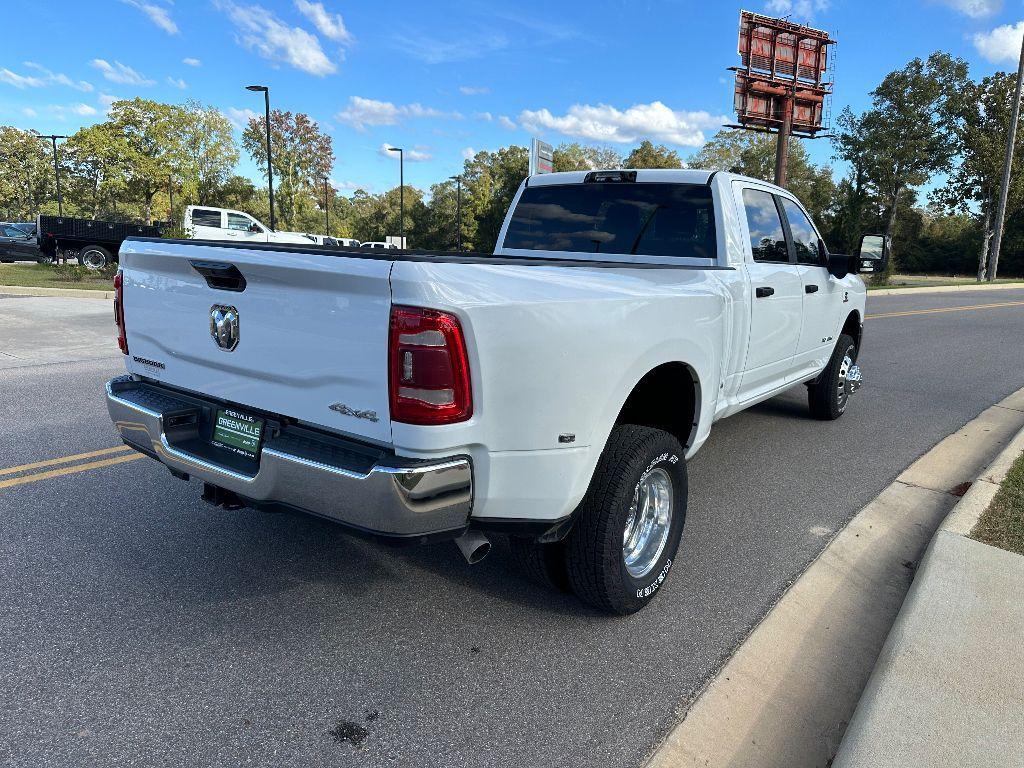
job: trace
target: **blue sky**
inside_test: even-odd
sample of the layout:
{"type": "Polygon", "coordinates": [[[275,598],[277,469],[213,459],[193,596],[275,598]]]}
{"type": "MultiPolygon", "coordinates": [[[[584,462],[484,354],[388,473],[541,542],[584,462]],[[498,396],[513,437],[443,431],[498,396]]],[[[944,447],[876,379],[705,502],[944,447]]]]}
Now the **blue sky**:
{"type": "MultiPolygon", "coordinates": [[[[332,136],[338,160],[332,178],[340,189],[383,190],[397,183],[397,161],[381,150],[387,144],[406,148],[406,182],[425,188],[460,170],[464,152],[527,142],[532,134],[558,142],[606,143],[626,151],[646,136],[688,155],[731,116],[732,98],[728,67],[737,63],[736,30],[741,7],[827,28],[839,41],[833,114],[848,104],[861,110],[881,76],[911,59],[942,48],[970,60],[973,76],[1014,68],[1024,26],[1023,0],[762,0],[740,4],[716,0],[642,0],[492,3],[313,0],[5,0],[7,30],[0,56],[0,123],[62,134],[101,120],[111,99],[138,96],[175,102],[191,98],[216,106],[237,121],[262,108],[261,95],[243,90],[249,82],[270,85],[273,107],[309,113],[332,136]]],[[[816,160],[828,161],[830,146],[820,140],[809,145],[816,160]]],[[[244,157],[239,171],[258,179],[261,171],[244,157]]]]}

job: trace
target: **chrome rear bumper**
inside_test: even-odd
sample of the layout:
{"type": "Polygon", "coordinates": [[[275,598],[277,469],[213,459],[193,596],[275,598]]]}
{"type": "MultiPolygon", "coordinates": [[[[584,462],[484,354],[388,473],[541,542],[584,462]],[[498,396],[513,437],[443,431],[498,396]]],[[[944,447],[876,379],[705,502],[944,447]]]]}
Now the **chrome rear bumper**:
{"type": "Polygon", "coordinates": [[[108,411],[124,442],[163,463],[179,475],[188,475],[233,493],[252,506],[283,506],[322,516],[368,532],[390,536],[411,537],[461,532],[468,525],[473,499],[472,464],[465,456],[430,462],[402,459],[386,452],[301,428],[269,429],[259,459],[244,467],[202,438],[214,411],[219,405],[160,386],[121,377],[106,383],[108,411]]]}

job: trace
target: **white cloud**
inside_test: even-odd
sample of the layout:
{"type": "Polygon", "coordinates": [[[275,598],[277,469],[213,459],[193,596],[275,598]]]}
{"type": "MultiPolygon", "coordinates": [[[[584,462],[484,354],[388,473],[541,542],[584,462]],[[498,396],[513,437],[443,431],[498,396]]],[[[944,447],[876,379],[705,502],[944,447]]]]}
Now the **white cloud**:
{"type": "Polygon", "coordinates": [[[155,24],[169,34],[174,35],[178,34],[179,30],[176,24],[170,16],[169,10],[162,6],[137,0],[120,0],[124,3],[140,10],[155,24]]]}
{"type": "Polygon", "coordinates": [[[107,80],[115,83],[138,86],[152,86],[156,81],[147,78],[130,67],[115,60],[112,64],[103,59],[93,59],[91,65],[100,71],[107,80]]]}
{"type": "Polygon", "coordinates": [[[1000,26],[988,32],[976,33],[973,37],[974,46],[982,57],[995,64],[1004,63],[1014,63],[1018,61],[1021,51],[1022,38],[1024,38],[1024,20],[1012,25],[1008,24],[1000,26]]]}
{"type": "Polygon", "coordinates": [[[78,103],[71,106],[69,110],[80,116],[90,116],[95,115],[99,112],[93,107],[84,103],[78,103]]]}
{"type": "Polygon", "coordinates": [[[259,5],[247,6],[238,5],[230,0],[214,0],[215,6],[227,14],[238,30],[238,42],[248,49],[256,51],[262,57],[271,61],[283,61],[300,70],[316,76],[323,76],[337,72],[337,66],[325,54],[316,36],[300,27],[290,27],[269,11],[259,5]]]}
{"type": "Polygon", "coordinates": [[[814,16],[815,12],[822,12],[828,10],[831,0],[769,0],[766,4],[766,12],[778,16],[795,16],[801,19],[808,19],[814,16]]]}
{"type": "Polygon", "coordinates": [[[489,112],[477,112],[473,114],[473,118],[489,122],[493,121],[493,115],[489,112]]]}
{"type": "Polygon", "coordinates": [[[191,57],[187,57],[182,60],[182,63],[188,66],[193,67],[199,67],[203,64],[200,59],[191,57]]]}
{"type": "Polygon", "coordinates": [[[38,114],[35,110],[29,107],[26,107],[21,110],[24,116],[32,118],[37,116],[38,114]]]}
{"type": "Polygon", "coordinates": [[[109,114],[114,102],[120,100],[120,98],[111,94],[101,93],[98,97],[98,101],[103,108],[103,113],[105,116],[109,114]]]}
{"type": "Polygon", "coordinates": [[[464,85],[459,87],[459,91],[464,95],[470,96],[475,95],[481,95],[489,93],[490,89],[484,86],[468,86],[464,85]]]}
{"type": "Polygon", "coordinates": [[[971,18],[984,18],[995,14],[1001,11],[1003,4],[1002,0],[937,0],[942,4],[947,6],[958,12],[971,18]]]}
{"type": "Polygon", "coordinates": [[[337,120],[347,124],[360,131],[365,131],[367,127],[373,126],[394,125],[404,118],[430,118],[461,119],[462,115],[457,112],[446,112],[416,103],[401,105],[352,95],[347,106],[335,116],[337,120]]]}
{"type": "Polygon", "coordinates": [[[573,105],[564,116],[555,116],[547,108],[535,111],[525,110],[519,116],[520,123],[528,131],[538,133],[548,130],[599,142],[630,143],[646,138],[677,145],[697,147],[705,143],[702,129],[717,128],[728,120],[723,116],[715,116],[703,111],[688,112],[672,110],[660,101],[647,104],[637,104],[623,111],[608,105],[573,105]]]}
{"type": "Polygon", "coordinates": [[[501,115],[498,119],[499,124],[503,127],[510,130],[516,130],[517,126],[515,122],[505,115],[501,115]]]}
{"type": "Polygon", "coordinates": [[[250,120],[257,119],[261,116],[254,111],[247,108],[242,109],[230,107],[225,110],[225,115],[234,127],[240,130],[244,129],[249,124],[250,120]]]}
{"type": "MultiPolygon", "coordinates": [[[[405,149],[402,154],[405,161],[414,162],[424,162],[433,159],[432,155],[420,149],[405,149]]],[[[394,148],[392,144],[383,143],[377,152],[383,156],[398,159],[400,153],[389,151],[394,148]]]]}
{"type": "Polygon", "coordinates": [[[37,63],[31,61],[27,61],[22,64],[28,69],[32,70],[37,74],[30,74],[22,75],[5,68],[0,69],[0,81],[20,89],[46,87],[54,85],[61,85],[73,88],[80,91],[89,92],[93,90],[93,85],[85,81],[75,81],[63,73],[55,73],[37,63]]]}
{"type": "Polygon", "coordinates": [[[183,90],[187,89],[187,83],[181,78],[174,78],[168,75],[167,80],[168,84],[176,88],[183,90]]]}
{"type": "Polygon", "coordinates": [[[471,160],[475,157],[476,153],[475,149],[471,147],[465,147],[461,152],[462,158],[466,160],[471,160]]]}
{"type": "Polygon", "coordinates": [[[313,23],[322,35],[330,39],[343,44],[353,43],[353,37],[346,27],[340,14],[332,14],[327,11],[322,3],[305,0],[295,0],[295,5],[299,12],[313,23]]]}

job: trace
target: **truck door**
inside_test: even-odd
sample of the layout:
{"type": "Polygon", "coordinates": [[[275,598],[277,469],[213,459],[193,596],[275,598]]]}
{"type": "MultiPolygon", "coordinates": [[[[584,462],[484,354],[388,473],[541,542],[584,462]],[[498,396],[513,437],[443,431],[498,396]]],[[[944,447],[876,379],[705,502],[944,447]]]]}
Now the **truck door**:
{"type": "Polygon", "coordinates": [[[780,196],[795,252],[800,277],[804,293],[801,332],[793,364],[793,375],[798,378],[804,369],[820,370],[826,365],[835,344],[835,332],[842,325],[840,316],[846,293],[845,286],[828,272],[824,245],[813,224],[802,208],[795,201],[780,196]]]}
{"type": "Polygon", "coordinates": [[[268,236],[266,232],[256,221],[246,214],[234,212],[227,212],[227,234],[230,239],[251,242],[268,242],[268,236]]]}
{"type": "Polygon", "coordinates": [[[786,239],[782,213],[777,197],[765,188],[745,187],[741,192],[751,256],[746,268],[750,283],[750,329],[747,352],[740,389],[740,399],[748,399],[784,383],[790,370],[800,336],[803,299],[803,287],[797,265],[793,263],[786,239]]]}

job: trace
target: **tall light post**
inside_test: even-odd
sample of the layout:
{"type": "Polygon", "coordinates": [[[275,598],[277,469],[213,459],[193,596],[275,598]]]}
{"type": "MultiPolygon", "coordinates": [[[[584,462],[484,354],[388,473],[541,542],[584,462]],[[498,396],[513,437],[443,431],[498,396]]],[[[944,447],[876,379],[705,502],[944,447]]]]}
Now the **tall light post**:
{"type": "Polygon", "coordinates": [[[173,180],[171,176],[168,176],[168,189],[169,199],[168,220],[168,224],[171,224],[173,221],[173,180]]]}
{"type": "Polygon", "coordinates": [[[263,92],[265,97],[265,113],[266,143],[268,174],[269,208],[270,220],[269,224],[272,231],[276,229],[272,175],[271,133],[270,126],[270,113],[269,88],[261,85],[248,85],[245,89],[254,92],[263,92]]]}
{"type": "Polygon", "coordinates": [[[56,190],[58,206],[58,215],[62,217],[62,196],[60,182],[59,165],[57,151],[57,140],[62,139],[68,139],[68,136],[60,135],[45,135],[37,134],[38,139],[49,140],[52,142],[53,159],[54,163],[56,190]]]}
{"type": "Polygon", "coordinates": [[[991,283],[996,280],[1001,247],[1009,187],[1011,176],[1017,128],[1020,117],[1022,92],[1024,85],[1024,39],[1022,45],[1019,61],[1011,120],[1008,133],[1000,195],[997,207],[994,233],[988,279],[991,283]]]}
{"type": "Polygon", "coordinates": [[[462,250],[461,215],[461,175],[459,176],[453,176],[448,178],[457,182],[457,249],[460,253],[462,250]]]}
{"type": "Polygon", "coordinates": [[[404,152],[402,148],[394,147],[388,147],[388,152],[398,152],[400,163],[400,238],[401,246],[404,250],[406,244],[404,232],[404,152]]]}
{"type": "Polygon", "coordinates": [[[324,181],[325,203],[325,234],[330,237],[329,222],[329,208],[330,204],[329,189],[329,180],[325,177],[324,181]]]}

